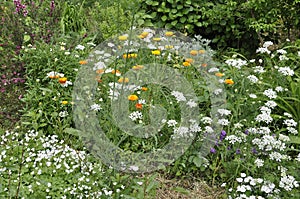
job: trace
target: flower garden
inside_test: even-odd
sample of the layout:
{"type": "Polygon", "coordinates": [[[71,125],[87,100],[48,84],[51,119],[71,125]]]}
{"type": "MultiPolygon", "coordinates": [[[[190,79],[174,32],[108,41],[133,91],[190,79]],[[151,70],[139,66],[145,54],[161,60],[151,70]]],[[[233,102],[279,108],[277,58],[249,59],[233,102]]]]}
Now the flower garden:
{"type": "MultiPolygon", "coordinates": [[[[123,198],[244,198],[255,199],[300,198],[300,160],[300,42],[297,28],[298,22],[290,20],[288,36],[284,35],[287,18],[282,14],[282,19],[268,22],[270,26],[252,27],[242,34],[257,31],[257,36],[243,39],[254,45],[237,47],[229,38],[224,39],[215,28],[215,40],[206,35],[210,26],[203,31],[197,22],[205,23],[205,18],[190,18],[202,2],[185,0],[183,6],[176,0],[152,1],[148,0],[112,1],[93,1],[15,0],[0,2],[0,53],[2,58],[0,62],[0,198],[112,198],[116,199],[123,198]],[[145,13],[149,6],[155,10],[145,13]],[[162,13],[161,21],[155,17],[162,13]],[[181,18],[175,23],[176,16],[181,18]]],[[[221,9],[225,13],[239,1],[229,0],[214,4],[214,9],[221,9]]],[[[254,9],[250,18],[257,14],[265,1],[251,2],[254,9]]],[[[267,22],[276,3],[268,15],[264,16],[267,22]]],[[[241,22],[231,22],[233,29],[241,22]]],[[[300,2],[292,1],[296,9],[300,2]]],[[[291,17],[300,15],[292,12],[291,17]]],[[[205,1],[204,5],[213,6],[205,1]]],[[[210,13],[202,10],[203,15],[210,13]]]]}

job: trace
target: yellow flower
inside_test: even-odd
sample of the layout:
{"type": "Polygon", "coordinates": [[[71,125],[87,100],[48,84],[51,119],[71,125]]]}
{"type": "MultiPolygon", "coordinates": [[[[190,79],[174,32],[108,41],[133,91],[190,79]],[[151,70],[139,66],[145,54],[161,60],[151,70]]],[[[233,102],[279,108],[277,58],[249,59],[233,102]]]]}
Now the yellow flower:
{"type": "Polygon", "coordinates": [[[198,51],[196,50],[192,50],[191,49],[190,54],[194,56],[198,54],[198,51]]]}
{"type": "Polygon", "coordinates": [[[165,48],[168,49],[173,49],[175,47],[172,45],[165,45],[165,48]]]}
{"type": "Polygon", "coordinates": [[[66,77],[61,77],[63,78],[59,78],[58,82],[59,80],[59,83],[63,84],[66,83],[67,79],[66,77]]]}
{"type": "Polygon", "coordinates": [[[153,50],[152,53],[154,55],[160,55],[160,50],[153,50]]]}
{"type": "Polygon", "coordinates": [[[149,32],[142,32],[139,36],[139,38],[143,39],[148,36],[149,32]]]}
{"type": "Polygon", "coordinates": [[[136,65],[132,67],[132,69],[137,70],[141,69],[145,66],[141,65],[136,65]]]}
{"type": "Polygon", "coordinates": [[[215,75],[219,77],[225,76],[224,75],[224,74],[219,72],[215,73],[215,75]]]}
{"type": "Polygon", "coordinates": [[[130,81],[128,80],[130,79],[121,77],[118,81],[120,83],[128,83],[130,81]]]}
{"type": "Polygon", "coordinates": [[[135,53],[131,53],[133,54],[130,54],[129,58],[136,58],[137,56],[137,54],[135,53]]]}
{"type": "Polygon", "coordinates": [[[127,40],[128,36],[127,35],[123,35],[118,37],[120,41],[124,41],[127,40]]]}
{"type": "Polygon", "coordinates": [[[129,58],[136,58],[138,55],[136,53],[133,53],[129,54],[123,54],[123,57],[124,59],[129,58]]]}
{"type": "Polygon", "coordinates": [[[88,63],[86,60],[80,60],[79,63],[80,65],[84,65],[88,63]]]}
{"type": "Polygon", "coordinates": [[[123,54],[123,58],[126,59],[126,58],[130,58],[130,54],[123,54]]]}
{"type": "Polygon", "coordinates": [[[187,66],[186,67],[191,65],[189,62],[185,61],[184,63],[183,61],[183,66],[187,66]]]}
{"type": "Polygon", "coordinates": [[[224,80],[225,84],[229,84],[230,85],[234,84],[234,81],[231,79],[226,79],[224,80]]]}
{"type": "Polygon", "coordinates": [[[205,52],[205,50],[199,50],[200,55],[201,54],[204,54],[205,52]]]}
{"type": "Polygon", "coordinates": [[[129,101],[134,101],[138,100],[138,96],[136,95],[129,95],[128,98],[129,101]]]}
{"type": "Polygon", "coordinates": [[[146,87],[142,87],[141,90],[143,91],[147,91],[149,89],[146,87]]]}
{"type": "Polygon", "coordinates": [[[153,38],[153,41],[161,41],[161,38],[153,38]]]}
{"type": "Polygon", "coordinates": [[[174,33],[172,32],[166,32],[165,35],[169,37],[174,35],[174,33]]]}
{"type": "Polygon", "coordinates": [[[63,101],[61,102],[63,105],[67,105],[68,103],[68,101],[63,101]]]}

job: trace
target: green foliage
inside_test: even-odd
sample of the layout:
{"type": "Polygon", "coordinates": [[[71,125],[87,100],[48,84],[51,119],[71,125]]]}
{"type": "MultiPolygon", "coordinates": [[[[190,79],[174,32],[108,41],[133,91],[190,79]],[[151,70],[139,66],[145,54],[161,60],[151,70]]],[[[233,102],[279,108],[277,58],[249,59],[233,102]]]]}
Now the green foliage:
{"type": "Polygon", "coordinates": [[[86,21],[83,8],[83,5],[85,1],[84,1],[80,4],[74,4],[70,2],[65,2],[63,6],[63,10],[60,23],[62,33],[65,34],[67,34],[71,32],[75,32],[80,33],[85,30],[86,21]]]}
{"type": "Polygon", "coordinates": [[[132,23],[132,14],[128,9],[127,11],[117,3],[113,2],[112,5],[106,5],[105,2],[95,2],[93,6],[86,9],[87,23],[88,31],[91,36],[94,37],[94,42],[99,43],[121,32],[127,31],[132,23]]]}
{"type": "Polygon", "coordinates": [[[154,26],[163,27],[180,31],[190,35],[200,34],[206,38],[211,39],[214,47],[221,48],[226,48],[230,47],[237,48],[242,48],[243,52],[247,51],[253,54],[259,43],[266,39],[271,39],[276,42],[281,41],[286,38],[292,39],[298,34],[299,24],[299,2],[294,0],[286,1],[261,0],[257,1],[226,0],[200,1],[198,0],[194,1],[186,0],[182,1],[178,0],[164,0],[160,1],[154,0],[141,0],[141,9],[138,15],[138,24],[142,26],[154,26]]]}

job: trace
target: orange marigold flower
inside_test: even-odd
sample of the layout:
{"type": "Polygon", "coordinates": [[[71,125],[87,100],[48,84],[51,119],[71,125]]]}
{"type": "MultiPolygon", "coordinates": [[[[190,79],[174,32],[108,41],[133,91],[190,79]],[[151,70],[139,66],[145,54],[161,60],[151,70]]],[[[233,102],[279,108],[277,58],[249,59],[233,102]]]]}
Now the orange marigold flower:
{"type": "Polygon", "coordinates": [[[172,32],[166,32],[165,35],[169,37],[174,35],[174,33],[172,32]]]}
{"type": "Polygon", "coordinates": [[[185,61],[184,63],[183,61],[183,66],[187,66],[186,67],[191,65],[189,62],[185,61]]]}
{"type": "Polygon", "coordinates": [[[149,89],[146,87],[142,87],[141,90],[143,91],[147,91],[149,89]]]}
{"type": "Polygon", "coordinates": [[[136,95],[129,95],[128,98],[129,99],[127,100],[134,101],[138,100],[138,96],[136,95]]]}
{"type": "Polygon", "coordinates": [[[192,50],[191,49],[190,54],[194,56],[198,54],[198,51],[196,50],[192,50]]]}
{"type": "Polygon", "coordinates": [[[201,66],[203,67],[207,67],[207,63],[202,63],[201,66]]]}
{"type": "Polygon", "coordinates": [[[114,68],[111,73],[114,74],[120,74],[122,73],[118,70],[114,70],[114,68]]]}
{"type": "Polygon", "coordinates": [[[142,65],[136,65],[132,67],[132,69],[137,70],[144,68],[144,66],[142,65]]]}
{"type": "Polygon", "coordinates": [[[234,81],[231,79],[226,79],[224,80],[225,84],[229,84],[230,85],[234,84],[234,81]]]}
{"type": "Polygon", "coordinates": [[[154,55],[160,55],[160,50],[153,50],[152,53],[154,55]]]}
{"type": "Polygon", "coordinates": [[[224,75],[224,74],[219,72],[215,73],[215,75],[219,77],[225,76],[224,75]]]}
{"type": "Polygon", "coordinates": [[[142,109],[143,105],[144,104],[138,103],[135,104],[136,109],[142,109]]]}
{"type": "Polygon", "coordinates": [[[120,83],[128,83],[130,81],[128,80],[130,79],[121,77],[118,81],[120,83]]]}
{"type": "Polygon", "coordinates": [[[63,105],[67,105],[68,103],[68,101],[63,101],[61,102],[63,105]]]}
{"type": "Polygon", "coordinates": [[[97,72],[95,73],[99,74],[103,74],[104,73],[104,69],[99,69],[95,71],[97,72]]]}
{"type": "Polygon", "coordinates": [[[49,76],[50,79],[56,79],[60,77],[59,75],[55,75],[53,76],[49,76]]]}
{"type": "Polygon", "coordinates": [[[186,58],[185,60],[186,62],[193,63],[195,61],[191,58],[186,58]]]}
{"type": "Polygon", "coordinates": [[[66,83],[67,79],[66,77],[63,77],[59,78],[58,82],[59,80],[59,83],[63,84],[66,83]]]}
{"type": "Polygon", "coordinates": [[[79,63],[80,65],[84,65],[88,63],[86,60],[80,60],[79,63]]]}
{"type": "Polygon", "coordinates": [[[205,50],[201,49],[203,50],[199,50],[200,55],[201,54],[204,54],[205,52],[205,50]]]}

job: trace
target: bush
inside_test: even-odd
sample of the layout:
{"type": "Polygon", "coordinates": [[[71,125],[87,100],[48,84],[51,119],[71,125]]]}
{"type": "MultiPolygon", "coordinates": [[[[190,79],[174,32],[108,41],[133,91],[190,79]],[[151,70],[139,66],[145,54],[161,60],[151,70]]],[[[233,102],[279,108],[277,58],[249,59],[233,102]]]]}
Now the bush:
{"type": "Polygon", "coordinates": [[[160,1],[154,0],[141,0],[141,8],[138,14],[138,24],[140,25],[164,27],[180,31],[190,35],[199,34],[207,38],[212,40],[212,43],[215,48],[225,48],[229,47],[242,49],[245,52],[249,52],[253,54],[260,43],[262,44],[265,39],[272,40],[276,43],[286,38],[293,39],[299,34],[299,19],[299,8],[300,4],[298,0],[291,0],[287,2],[266,0],[253,1],[229,0],[216,0],[210,1],[206,0],[202,1],[198,0],[193,1],[189,0],[164,0],[160,1]]]}

